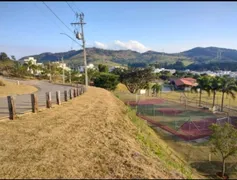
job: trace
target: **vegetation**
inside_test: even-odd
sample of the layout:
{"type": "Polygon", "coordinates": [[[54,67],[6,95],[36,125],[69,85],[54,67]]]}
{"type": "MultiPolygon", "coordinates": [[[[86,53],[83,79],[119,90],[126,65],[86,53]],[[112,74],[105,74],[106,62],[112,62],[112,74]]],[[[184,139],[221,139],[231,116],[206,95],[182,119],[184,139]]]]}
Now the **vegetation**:
{"type": "Polygon", "coordinates": [[[98,87],[104,88],[108,90],[115,90],[119,82],[118,80],[119,76],[109,73],[103,73],[105,72],[101,73],[95,78],[94,83],[95,86],[98,87]]]}
{"type": "Polygon", "coordinates": [[[152,86],[153,93],[157,96],[158,93],[162,90],[162,86],[159,84],[157,83],[152,86]]]}
{"type": "Polygon", "coordinates": [[[154,74],[153,76],[152,70],[151,68],[147,68],[143,69],[133,68],[135,69],[130,69],[122,73],[120,77],[121,82],[126,86],[131,93],[136,93],[141,89],[145,89],[148,85],[148,83],[152,81],[154,78],[154,74]]]}
{"type": "Polygon", "coordinates": [[[5,84],[1,79],[0,82],[0,86],[5,86],[5,84]]]}
{"type": "Polygon", "coordinates": [[[192,91],[198,92],[199,90],[199,106],[201,106],[201,104],[202,92],[205,91],[209,94],[207,95],[210,95],[210,90],[211,86],[210,88],[211,84],[210,77],[208,76],[202,76],[198,78],[197,81],[198,85],[191,88],[191,92],[192,91]]]}
{"type": "Polygon", "coordinates": [[[99,64],[98,66],[99,72],[103,72],[108,73],[109,71],[109,70],[107,65],[99,64]]]}
{"type": "Polygon", "coordinates": [[[237,140],[236,142],[237,136],[237,130],[233,126],[228,123],[227,123],[223,126],[215,124],[214,123],[211,127],[212,132],[213,130],[213,134],[211,135],[210,142],[212,146],[212,152],[217,153],[219,153],[222,159],[222,177],[224,177],[226,168],[225,166],[226,160],[229,157],[235,154],[236,154],[237,150],[237,140]]]}
{"type": "Polygon", "coordinates": [[[211,90],[213,94],[213,98],[212,109],[215,105],[216,95],[217,91],[219,91],[221,89],[222,85],[221,79],[218,75],[217,77],[212,77],[210,81],[210,90],[211,90]]]}
{"type": "Polygon", "coordinates": [[[227,76],[225,76],[221,78],[221,86],[220,90],[222,93],[221,109],[222,112],[223,110],[224,100],[224,96],[225,94],[230,95],[231,95],[231,96],[234,100],[236,97],[235,93],[237,90],[237,85],[235,79],[231,78],[227,76]]]}

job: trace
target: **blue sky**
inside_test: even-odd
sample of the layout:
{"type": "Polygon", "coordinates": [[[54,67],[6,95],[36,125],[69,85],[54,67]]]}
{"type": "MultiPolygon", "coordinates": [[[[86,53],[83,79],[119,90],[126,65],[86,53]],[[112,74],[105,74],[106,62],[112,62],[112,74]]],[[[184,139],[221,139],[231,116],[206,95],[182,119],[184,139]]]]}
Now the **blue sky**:
{"type": "MultiPolygon", "coordinates": [[[[207,47],[212,46],[237,49],[237,42],[236,38],[237,26],[236,20],[237,14],[237,2],[137,2],[68,2],[74,10],[83,11],[85,15],[85,38],[87,47],[97,47],[109,49],[130,49],[142,52],[149,50],[162,51],[169,53],[179,52],[196,47],[207,47]]],[[[67,51],[72,49],[77,50],[82,48],[69,38],[59,33],[64,32],[73,37],[73,35],[47,8],[41,1],[36,2],[0,2],[0,51],[6,52],[9,55],[15,55],[17,59],[27,55],[37,54],[45,52],[58,52],[67,51]]],[[[66,2],[45,2],[62,20],[71,30],[75,29],[69,24],[76,21],[76,17],[66,2]]]]}

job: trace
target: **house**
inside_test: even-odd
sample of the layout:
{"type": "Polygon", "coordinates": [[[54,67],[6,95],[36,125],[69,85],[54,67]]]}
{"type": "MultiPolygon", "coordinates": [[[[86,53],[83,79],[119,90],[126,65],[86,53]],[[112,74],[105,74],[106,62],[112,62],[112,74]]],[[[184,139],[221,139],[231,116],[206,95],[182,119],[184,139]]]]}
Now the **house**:
{"type": "Polygon", "coordinates": [[[175,88],[181,90],[186,90],[184,91],[189,90],[192,88],[190,87],[196,86],[198,85],[196,81],[196,79],[190,78],[178,78],[180,79],[175,79],[171,80],[171,84],[173,84],[175,88]]]}
{"type": "MultiPolygon", "coordinates": [[[[87,65],[87,69],[95,69],[94,64],[90,63],[91,64],[87,65]]],[[[85,66],[81,66],[80,68],[80,72],[84,72],[84,70],[85,66]]]]}
{"type": "MultiPolygon", "coordinates": [[[[23,63],[26,64],[28,64],[30,61],[32,65],[41,66],[42,68],[43,64],[41,63],[37,63],[37,59],[36,59],[33,57],[29,57],[25,59],[24,59],[23,63]]],[[[30,71],[31,74],[39,75],[40,74],[44,71],[37,69],[34,71],[36,72],[32,71],[34,70],[28,67],[27,71],[30,71]]]]}
{"type": "Polygon", "coordinates": [[[37,63],[37,59],[34,59],[34,57],[29,57],[25,59],[24,60],[23,62],[27,64],[30,62],[34,65],[38,64],[37,63]]]}
{"type": "Polygon", "coordinates": [[[59,67],[67,71],[71,71],[71,68],[67,67],[66,63],[63,63],[59,61],[55,61],[57,62],[52,62],[52,63],[57,65],[59,67]]]}

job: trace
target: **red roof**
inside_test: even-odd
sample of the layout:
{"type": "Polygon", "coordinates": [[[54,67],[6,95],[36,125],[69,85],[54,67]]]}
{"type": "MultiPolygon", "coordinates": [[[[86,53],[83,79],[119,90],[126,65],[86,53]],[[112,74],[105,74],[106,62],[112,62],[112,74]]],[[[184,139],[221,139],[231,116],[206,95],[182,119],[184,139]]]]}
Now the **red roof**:
{"type": "Polygon", "coordinates": [[[192,86],[196,86],[196,79],[190,78],[179,78],[181,79],[177,79],[173,82],[175,82],[176,86],[185,85],[192,86]]]}

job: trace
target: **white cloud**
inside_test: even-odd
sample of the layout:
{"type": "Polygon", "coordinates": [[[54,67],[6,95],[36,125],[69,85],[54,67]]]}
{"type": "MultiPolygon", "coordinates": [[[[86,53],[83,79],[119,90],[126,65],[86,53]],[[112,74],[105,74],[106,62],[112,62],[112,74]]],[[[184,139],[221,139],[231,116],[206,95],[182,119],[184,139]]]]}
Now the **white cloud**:
{"type": "Polygon", "coordinates": [[[95,40],[94,45],[95,47],[103,49],[106,49],[108,47],[106,45],[100,42],[96,41],[95,40]]]}
{"type": "Polygon", "coordinates": [[[127,49],[133,50],[139,52],[145,52],[149,50],[151,49],[149,48],[137,41],[133,40],[131,40],[127,42],[122,42],[118,40],[117,40],[113,43],[116,45],[122,48],[127,49]]]}
{"type": "Polygon", "coordinates": [[[123,42],[119,40],[115,40],[114,42],[108,44],[104,44],[100,42],[96,41],[94,42],[94,46],[98,48],[108,49],[117,50],[125,50],[127,49],[139,52],[145,52],[149,50],[152,50],[139,42],[134,40],[131,40],[127,42],[123,42]]]}

